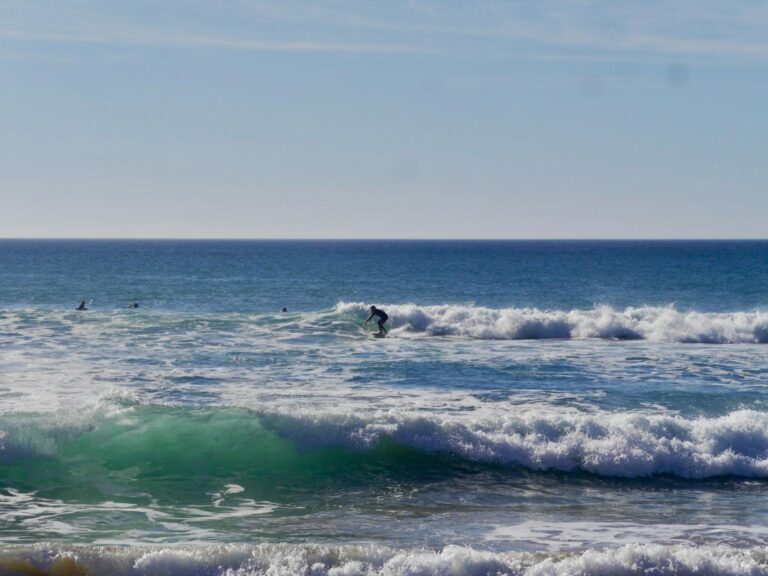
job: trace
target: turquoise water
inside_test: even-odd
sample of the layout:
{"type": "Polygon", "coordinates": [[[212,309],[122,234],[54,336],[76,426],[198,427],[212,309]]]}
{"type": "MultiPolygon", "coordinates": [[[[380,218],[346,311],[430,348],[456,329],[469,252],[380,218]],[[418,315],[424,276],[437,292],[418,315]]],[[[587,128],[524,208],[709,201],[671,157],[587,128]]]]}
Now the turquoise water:
{"type": "Polygon", "coordinates": [[[32,573],[33,568],[57,573],[174,574],[358,574],[633,573],[647,569],[668,573],[767,573],[768,497],[768,242],[756,242],[32,241],[0,241],[0,574],[32,573]],[[391,316],[389,338],[373,339],[363,322],[370,303],[382,307],[391,316]],[[90,310],[73,311],[82,298],[90,310]]]}

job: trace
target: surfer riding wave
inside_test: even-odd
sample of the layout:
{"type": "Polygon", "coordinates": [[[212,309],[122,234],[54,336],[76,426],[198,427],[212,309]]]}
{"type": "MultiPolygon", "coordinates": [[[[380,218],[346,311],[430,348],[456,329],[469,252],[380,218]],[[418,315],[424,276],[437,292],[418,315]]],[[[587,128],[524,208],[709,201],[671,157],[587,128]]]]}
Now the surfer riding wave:
{"type": "Polygon", "coordinates": [[[370,314],[365,322],[368,323],[375,315],[377,318],[377,322],[379,329],[378,335],[382,336],[386,335],[387,331],[384,325],[390,317],[382,309],[377,309],[373,304],[370,308],[370,314]]]}

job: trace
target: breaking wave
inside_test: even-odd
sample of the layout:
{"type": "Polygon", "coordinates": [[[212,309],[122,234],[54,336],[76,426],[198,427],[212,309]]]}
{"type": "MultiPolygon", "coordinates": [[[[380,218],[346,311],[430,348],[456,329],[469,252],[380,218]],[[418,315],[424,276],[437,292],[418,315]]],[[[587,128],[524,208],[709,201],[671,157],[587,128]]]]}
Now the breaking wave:
{"type": "Polygon", "coordinates": [[[203,547],[58,547],[42,544],[34,547],[0,547],[0,573],[28,575],[60,575],[109,574],[115,576],[146,576],[150,574],[164,574],[170,576],[361,576],[600,576],[636,575],[677,576],[759,576],[768,574],[768,551],[764,548],[739,549],[727,546],[673,546],[633,544],[611,549],[590,549],[577,553],[555,554],[517,552],[489,552],[451,545],[440,550],[411,549],[401,550],[380,546],[268,544],[254,546],[230,545],[203,547]]]}
{"type": "MultiPolygon", "coordinates": [[[[586,310],[544,310],[536,308],[493,308],[465,305],[448,305],[420,306],[413,304],[383,305],[391,319],[394,333],[420,333],[438,336],[456,336],[480,339],[610,339],[628,340],[635,339],[688,343],[768,343],[768,312],[752,311],[717,313],[691,311],[683,312],[672,306],[661,307],[655,306],[631,307],[620,310],[605,305],[586,310]]],[[[363,316],[369,308],[365,303],[339,302],[335,311],[363,316]]]]}
{"type": "Polygon", "coordinates": [[[636,478],[663,474],[692,479],[725,476],[768,478],[768,413],[743,409],[718,417],[685,418],[673,415],[601,412],[587,414],[556,408],[533,408],[491,418],[428,415],[389,411],[370,415],[255,411],[236,407],[195,408],[137,405],[116,413],[111,407],[102,415],[85,418],[79,428],[70,422],[58,423],[49,420],[53,415],[24,416],[4,415],[0,420],[0,468],[35,466],[40,459],[48,459],[65,471],[70,462],[89,462],[110,475],[127,469],[142,475],[177,475],[184,478],[198,473],[258,477],[265,474],[334,474],[344,476],[375,461],[398,462],[416,469],[436,465],[413,455],[418,453],[452,457],[469,462],[525,468],[540,471],[582,472],[611,477],[636,478]]]}
{"type": "Polygon", "coordinates": [[[768,413],[745,410],[737,411],[721,417],[690,419],[676,416],[617,413],[578,414],[549,409],[523,411],[500,419],[481,421],[440,419],[436,417],[393,415],[369,418],[355,416],[263,414],[261,420],[266,427],[304,447],[339,444],[361,449],[375,447],[383,438],[428,453],[446,453],[476,462],[512,465],[543,471],[582,471],[604,476],[635,478],[663,474],[695,479],[727,475],[768,478],[768,413]]]}

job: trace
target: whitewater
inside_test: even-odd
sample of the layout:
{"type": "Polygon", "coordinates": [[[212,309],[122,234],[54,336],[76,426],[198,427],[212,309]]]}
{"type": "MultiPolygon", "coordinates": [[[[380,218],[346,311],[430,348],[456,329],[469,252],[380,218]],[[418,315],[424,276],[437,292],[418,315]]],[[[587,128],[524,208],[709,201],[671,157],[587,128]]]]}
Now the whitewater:
{"type": "MultiPolygon", "coordinates": [[[[393,334],[424,334],[436,336],[454,336],[481,339],[614,339],[625,340],[644,339],[663,342],[708,343],[768,343],[768,312],[758,310],[727,313],[704,313],[696,311],[679,312],[674,306],[658,307],[648,306],[616,310],[609,306],[600,306],[586,310],[542,310],[534,308],[504,308],[500,309],[463,305],[420,306],[413,304],[394,304],[386,307],[392,319],[393,334]]],[[[343,303],[336,304],[336,310],[341,313],[349,312],[366,313],[366,303],[343,303]]]]}
{"type": "Polygon", "coordinates": [[[339,575],[768,574],[768,244],[756,242],[308,242],[0,241],[0,574],[339,575]],[[389,314],[387,339],[371,338],[377,327],[364,323],[371,303],[389,314]],[[387,275],[360,274],[374,260],[387,275]],[[85,298],[88,312],[73,310],[85,298]]]}

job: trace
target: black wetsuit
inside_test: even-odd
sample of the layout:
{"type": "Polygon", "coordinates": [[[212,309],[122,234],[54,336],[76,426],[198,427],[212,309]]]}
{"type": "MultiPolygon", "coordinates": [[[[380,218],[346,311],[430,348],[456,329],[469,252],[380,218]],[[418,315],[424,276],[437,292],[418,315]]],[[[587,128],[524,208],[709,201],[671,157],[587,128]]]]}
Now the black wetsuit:
{"type": "Polygon", "coordinates": [[[367,322],[371,320],[375,315],[378,319],[377,321],[380,331],[381,332],[385,332],[384,324],[389,318],[387,314],[383,310],[375,309],[371,313],[366,321],[367,322]]]}

